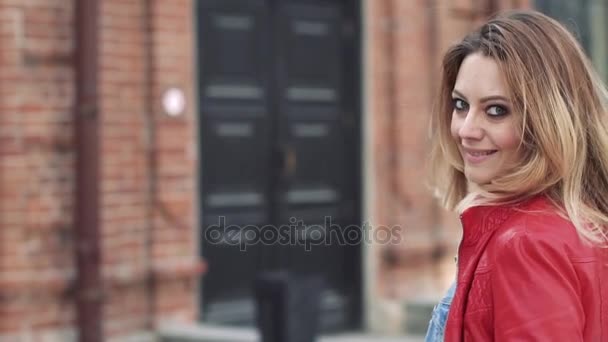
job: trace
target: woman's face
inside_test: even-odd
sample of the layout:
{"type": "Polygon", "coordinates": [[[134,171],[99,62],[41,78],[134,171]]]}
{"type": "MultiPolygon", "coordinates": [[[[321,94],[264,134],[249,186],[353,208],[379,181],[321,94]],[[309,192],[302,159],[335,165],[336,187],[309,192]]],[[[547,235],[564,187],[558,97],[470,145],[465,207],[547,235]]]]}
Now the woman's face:
{"type": "Polygon", "coordinates": [[[511,101],[508,97],[508,89],[497,63],[492,58],[476,53],[466,57],[460,67],[452,94],[453,108],[451,123],[451,134],[458,146],[464,162],[464,172],[468,181],[478,185],[487,184],[497,177],[504,174],[519,161],[521,157],[518,148],[520,140],[520,136],[515,116],[512,112],[512,106],[511,101]]]}

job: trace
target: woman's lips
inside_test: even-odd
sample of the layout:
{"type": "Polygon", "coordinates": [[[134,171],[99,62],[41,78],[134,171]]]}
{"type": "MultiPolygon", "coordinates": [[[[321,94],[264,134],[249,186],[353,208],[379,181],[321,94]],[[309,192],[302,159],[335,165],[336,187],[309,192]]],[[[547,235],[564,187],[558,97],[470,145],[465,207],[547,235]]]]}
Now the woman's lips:
{"type": "Polygon", "coordinates": [[[496,150],[481,150],[463,149],[464,159],[468,162],[474,164],[480,163],[488,159],[498,151],[496,150]]]}

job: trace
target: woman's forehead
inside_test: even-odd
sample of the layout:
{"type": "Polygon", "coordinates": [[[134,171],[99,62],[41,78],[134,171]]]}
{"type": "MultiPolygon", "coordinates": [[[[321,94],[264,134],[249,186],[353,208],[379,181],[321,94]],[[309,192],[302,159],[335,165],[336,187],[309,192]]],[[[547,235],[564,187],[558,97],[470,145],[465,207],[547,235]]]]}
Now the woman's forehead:
{"type": "Polygon", "coordinates": [[[472,100],[495,96],[509,97],[508,86],[502,71],[499,65],[493,58],[485,56],[479,53],[475,53],[468,56],[464,59],[459,69],[454,86],[454,90],[472,100]]]}

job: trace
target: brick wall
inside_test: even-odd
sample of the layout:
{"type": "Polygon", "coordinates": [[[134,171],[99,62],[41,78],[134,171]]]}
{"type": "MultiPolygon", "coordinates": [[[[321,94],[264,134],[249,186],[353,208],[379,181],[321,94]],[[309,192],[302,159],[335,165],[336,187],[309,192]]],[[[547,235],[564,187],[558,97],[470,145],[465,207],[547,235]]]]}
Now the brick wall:
{"type": "Polygon", "coordinates": [[[51,0],[47,1],[0,1],[0,208],[0,337],[15,335],[24,337],[37,331],[41,334],[65,332],[69,334],[71,323],[74,319],[74,304],[67,294],[74,275],[71,233],[71,214],[73,183],[73,163],[71,106],[74,97],[73,68],[70,62],[73,44],[71,27],[72,5],[70,1],[51,0]]]}
{"type": "Polygon", "coordinates": [[[123,334],[145,328],[147,323],[155,324],[168,319],[194,321],[197,314],[196,274],[200,270],[197,261],[197,237],[194,220],[196,148],[194,112],[196,108],[193,94],[195,81],[194,60],[193,2],[189,0],[160,1],[125,0],[107,0],[102,2],[101,11],[100,73],[101,103],[103,116],[102,139],[103,206],[102,219],[104,262],[104,276],[117,286],[108,286],[111,294],[105,305],[107,335],[123,334]],[[169,117],[162,112],[160,98],[167,87],[180,87],[185,91],[187,100],[186,112],[180,117],[169,117]],[[152,270],[151,284],[147,277],[152,270]]]}
{"type": "MultiPolygon", "coordinates": [[[[102,274],[104,282],[104,331],[107,337],[127,336],[148,329],[151,324],[168,319],[193,321],[197,314],[196,275],[200,273],[195,226],[196,146],[195,134],[193,1],[100,0],[99,88],[100,92],[100,170],[102,274]],[[169,86],[182,87],[187,97],[186,114],[176,118],[167,117],[160,108],[160,95],[169,86]]],[[[69,340],[75,337],[75,309],[73,286],[75,276],[72,213],[74,184],[73,107],[74,98],[73,29],[74,0],[2,0],[0,8],[0,339],[49,338],[53,340],[69,340]]]]}

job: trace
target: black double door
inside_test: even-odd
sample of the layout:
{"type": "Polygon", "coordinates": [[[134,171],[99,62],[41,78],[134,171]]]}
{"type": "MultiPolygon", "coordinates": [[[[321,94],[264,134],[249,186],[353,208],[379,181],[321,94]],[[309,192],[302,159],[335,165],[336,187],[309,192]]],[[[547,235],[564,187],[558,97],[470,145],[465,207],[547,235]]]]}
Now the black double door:
{"type": "Polygon", "coordinates": [[[252,284],[261,271],[286,270],[293,274],[322,276],[326,285],[321,294],[321,319],[323,330],[338,330],[356,327],[359,323],[361,288],[360,255],[362,231],[360,227],[359,102],[360,76],[358,3],[354,0],[197,0],[201,162],[200,174],[201,252],[209,265],[209,271],[202,279],[202,321],[224,324],[249,325],[255,323],[255,299],[252,284]]]}

